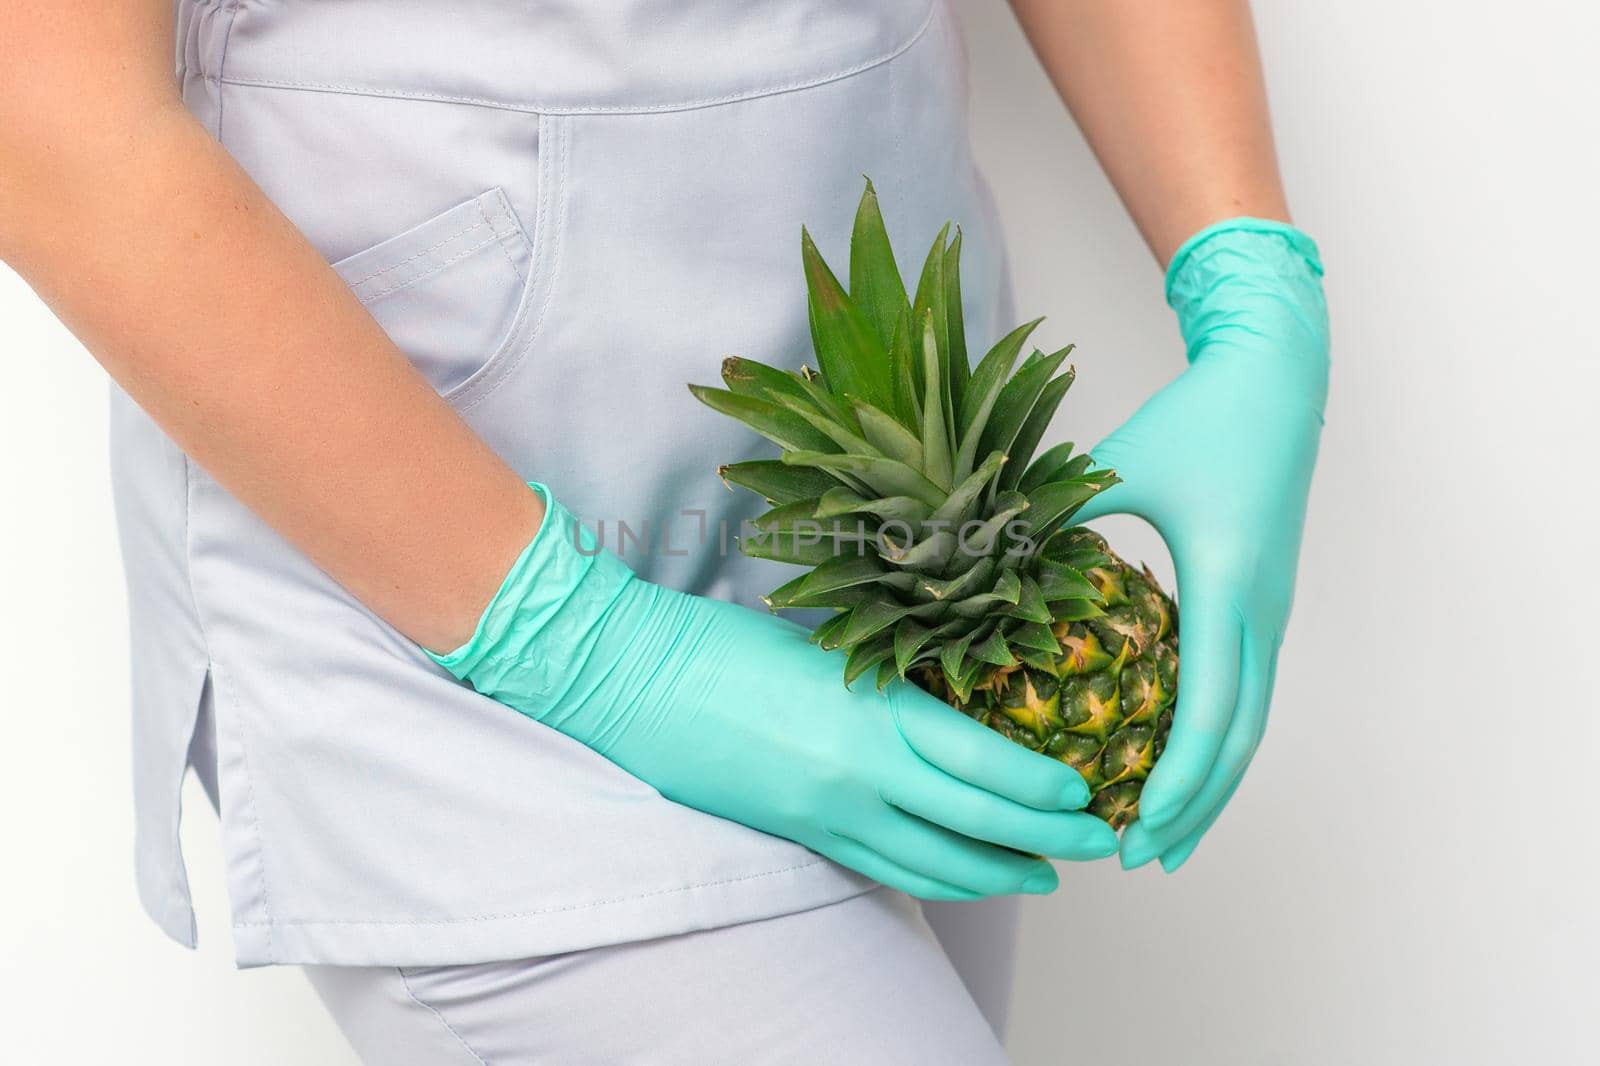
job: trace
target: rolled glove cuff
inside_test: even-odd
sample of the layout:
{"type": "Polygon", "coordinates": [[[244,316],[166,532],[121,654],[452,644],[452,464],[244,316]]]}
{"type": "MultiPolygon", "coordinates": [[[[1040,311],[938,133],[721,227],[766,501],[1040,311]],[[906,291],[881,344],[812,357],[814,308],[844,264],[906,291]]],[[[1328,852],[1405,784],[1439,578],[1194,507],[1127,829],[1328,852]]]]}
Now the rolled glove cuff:
{"type": "Polygon", "coordinates": [[[1321,281],[1324,271],[1317,245],[1312,238],[1294,226],[1274,220],[1240,217],[1209,225],[1182,243],[1169,265],[1165,282],[1167,302],[1176,313],[1191,364],[1208,352],[1248,351],[1274,353],[1273,367],[1261,366],[1262,371],[1290,371],[1321,410],[1327,387],[1329,337],[1327,308],[1321,281]]]}
{"type": "Polygon", "coordinates": [[[623,561],[597,544],[594,534],[554,499],[548,487],[531,481],[528,486],[541,495],[547,510],[542,525],[511,568],[480,619],[471,639],[446,655],[429,654],[436,662],[486,695],[515,692],[517,709],[535,716],[558,704],[599,638],[601,625],[612,605],[636,577],[623,561]]]}
{"type": "Polygon", "coordinates": [[[1241,216],[1213,223],[1194,234],[1181,244],[1168,265],[1164,286],[1168,305],[1181,314],[1183,307],[1206,294],[1219,276],[1262,274],[1290,279],[1309,271],[1312,278],[1319,280],[1325,273],[1316,241],[1297,227],[1280,221],[1241,216]]]}

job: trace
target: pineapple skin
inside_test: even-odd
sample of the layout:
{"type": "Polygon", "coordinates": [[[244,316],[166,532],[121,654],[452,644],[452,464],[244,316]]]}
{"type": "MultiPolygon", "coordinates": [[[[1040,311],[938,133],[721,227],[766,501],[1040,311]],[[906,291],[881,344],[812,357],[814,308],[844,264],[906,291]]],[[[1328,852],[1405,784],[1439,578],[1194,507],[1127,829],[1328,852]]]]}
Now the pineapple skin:
{"type": "Polygon", "coordinates": [[[968,700],[961,700],[936,664],[923,664],[909,672],[912,680],[938,698],[1018,744],[1070,764],[1082,774],[1093,796],[1086,810],[1119,830],[1137,819],[1140,792],[1169,735],[1177,691],[1178,643],[1176,606],[1146,570],[1135,569],[1113,553],[1098,535],[1079,526],[1060,535],[1097,548],[1110,562],[1084,572],[1104,597],[1104,613],[1088,620],[1057,620],[1051,627],[1062,648],[1051,671],[1036,662],[995,668],[975,685],[968,700]]]}

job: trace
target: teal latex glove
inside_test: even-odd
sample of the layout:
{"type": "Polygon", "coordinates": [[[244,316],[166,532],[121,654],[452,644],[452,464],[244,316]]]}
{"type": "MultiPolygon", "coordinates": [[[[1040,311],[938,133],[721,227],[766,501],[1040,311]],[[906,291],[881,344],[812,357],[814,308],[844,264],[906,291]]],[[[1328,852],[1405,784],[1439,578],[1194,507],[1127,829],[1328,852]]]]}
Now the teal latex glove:
{"type": "Polygon", "coordinates": [[[503,583],[468,644],[436,660],[478,690],[593,749],[677,802],[793,840],[885,884],[927,899],[970,899],[995,894],[1052,892],[1059,880],[1049,863],[1020,852],[1074,859],[1101,858],[1117,852],[1117,837],[1102,821],[1077,811],[1090,797],[1082,777],[1060,762],[1026,751],[910,685],[846,690],[840,659],[809,644],[807,630],[767,614],[653,585],[635,575],[539,486],[547,504],[546,520],[503,583]]]}
{"type": "Polygon", "coordinates": [[[1123,834],[1121,862],[1130,869],[1159,856],[1169,873],[1185,862],[1231,796],[1264,733],[1278,650],[1290,609],[1305,509],[1323,416],[1329,367],[1327,318],[1317,247],[1305,233],[1282,223],[1240,217],[1205,228],[1180,247],[1167,273],[1167,300],[1177,314],[1191,365],[1092,451],[1098,465],[1116,469],[1123,482],[1093,499],[1079,515],[1081,522],[1110,513],[1130,513],[1148,520],[1166,540],[1176,565],[1180,614],[1179,690],[1171,736],[1141,795],[1139,820],[1123,834]]]}

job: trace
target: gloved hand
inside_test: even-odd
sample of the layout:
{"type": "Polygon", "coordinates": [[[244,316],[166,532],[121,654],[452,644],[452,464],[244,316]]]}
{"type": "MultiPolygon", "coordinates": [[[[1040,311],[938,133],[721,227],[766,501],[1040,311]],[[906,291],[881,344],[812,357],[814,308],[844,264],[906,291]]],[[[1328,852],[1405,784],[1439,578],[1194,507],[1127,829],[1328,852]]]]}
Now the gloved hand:
{"type": "Polygon", "coordinates": [[[1076,521],[1123,512],[1144,517],[1162,534],[1172,553],[1178,577],[1180,666],[1176,713],[1169,742],[1142,792],[1139,819],[1122,836],[1121,863],[1131,869],[1158,856],[1169,873],[1186,860],[1230,798],[1263,735],[1280,641],[1290,608],[1304,515],[1328,388],[1328,326],[1317,247],[1304,233],[1283,223],[1241,217],[1208,227],[1183,244],[1168,267],[1166,297],[1178,316],[1190,366],[1091,452],[1098,466],[1115,468],[1123,482],[1091,500],[1076,521]]]}
{"type": "Polygon", "coordinates": [[[537,485],[548,506],[545,521],[496,594],[467,645],[435,660],[484,693],[596,750],[676,802],[791,839],[876,880],[925,899],[970,899],[993,894],[1051,892],[1059,882],[1051,864],[1020,852],[1075,859],[1103,858],[1117,851],[1117,836],[1097,818],[1074,811],[1090,798],[1082,777],[1063,763],[1026,751],[910,685],[846,690],[840,660],[810,644],[806,630],[766,614],[654,585],[635,576],[616,556],[595,547],[593,535],[537,485]]]}

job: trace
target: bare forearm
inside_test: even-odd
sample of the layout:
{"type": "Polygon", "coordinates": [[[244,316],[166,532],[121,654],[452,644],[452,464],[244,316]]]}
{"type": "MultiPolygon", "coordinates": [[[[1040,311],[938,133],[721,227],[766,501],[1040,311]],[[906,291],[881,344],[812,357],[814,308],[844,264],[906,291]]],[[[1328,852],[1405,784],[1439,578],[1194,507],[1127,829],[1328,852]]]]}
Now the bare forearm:
{"type": "Polygon", "coordinates": [[[1248,0],[1010,0],[1036,53],[1158,260],[1164,265],[1185,238],[1214,221],[1240,215],[1288,220],[1288,213],[1279,175],[1248,0]]]}
{"type": "Polygon", "coordinates": [[[234,494],[376,612],[425,646],[445,650],[461,642],[541,518],[541,504],[416,373],[321,257],[201,126],[175,103],[128,93],[63,107],[61,135],[14,136],[0,150],[6,192],[0,204],[0,250],[108,371],[187,453],[234,494]]]}

